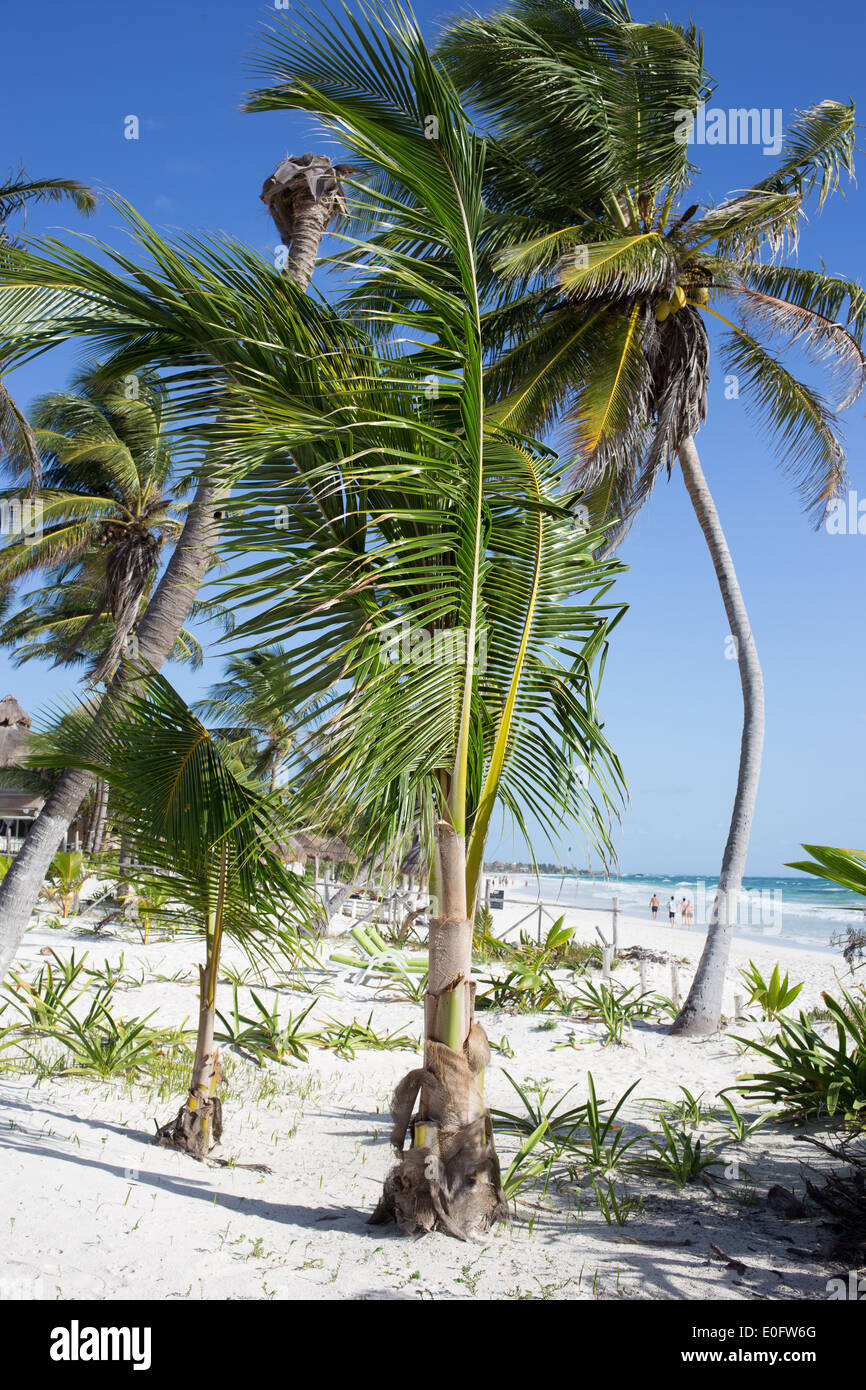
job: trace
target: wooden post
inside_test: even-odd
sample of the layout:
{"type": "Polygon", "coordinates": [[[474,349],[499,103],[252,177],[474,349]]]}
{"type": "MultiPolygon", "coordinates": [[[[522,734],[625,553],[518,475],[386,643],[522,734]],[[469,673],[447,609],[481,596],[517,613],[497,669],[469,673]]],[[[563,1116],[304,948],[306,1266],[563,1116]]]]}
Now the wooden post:
{"type": "Polygon", "coordinates": [[[680,1001],[679,975],[677,961],[671,960],[671,999],[675,1005],[679,1005],[680,1001]]]}
{"type": "Polygon", "coordinates": [[[618,897],[614,895],[613,900],[612,927],[612,944],[614,955],[618,950],[618,897]]]}
{"type": "Polygon", "coordinates": [[[735,1019],[740,1019],[743,1015],[743,996],[740,994],[735,994],[734,999],[734,1015],[735,1019]]]}
{"type": "Polygon", "coordinates": [[[648,992],[647,979],[647,962],[642,959],[639,964],[640,976],[640,989],[642,995],[648,992]]]}
{"type": "Polygon", "coordinates": [[[485,879],[484,903],[485,909],[489,910],[490,896],[490,880],[489,877],[485,879]]]}
{"type": "Polygon", "coordinates": [[[605,944],[602,951],[602,978],[607,981],[610,978],[611,970],[611,948],[605,944]]]}

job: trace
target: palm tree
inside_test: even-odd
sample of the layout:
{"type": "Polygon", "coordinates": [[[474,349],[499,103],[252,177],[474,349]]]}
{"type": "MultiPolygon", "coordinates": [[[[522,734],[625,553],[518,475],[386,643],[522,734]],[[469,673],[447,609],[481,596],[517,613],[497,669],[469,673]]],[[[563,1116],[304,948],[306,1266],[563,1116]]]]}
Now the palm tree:
{"type": "Polygon", "coordinates": [[[485,235],[491,362],[486,387],[494,418],[512,429],[540,429],[559,423],[569,430],[576,459],[572,479],[591,493],[585,501],[594,519],[616,521],[612,544],[618,541],[664,471],[670,476],[676,460],[709,549],[736,647],[744,702],[744,722],[735,800],[704,952],[674,1032],[707,1033],[718,1028],[725,969],[744,869],[760,769],[764,718],[763,682],[756,647],[727,542],[697,453],[695,436],[706,415],[710,350],[708,319],[725,326],[721,357],[781,448],[784,467],[818,522],[845,484],[845,458],[833,406],[785,367],[777,348],[792,348],[838,374],[841,410],[856,399],[866,379],[864,290],[840,278],[787,263],[808,196],[816,193],[818,208],[853,170],[854,107],[826,100],[797,116],[772,174],[716,206],[700,206],[686,142],[689,122],[714,88],[703,66],[702,40],[694,27],[634,24],[622,0],[601,0],[587,11],[560,0],[521,0],[507,13],[455,22],[438,52],[457,85],[494,128],[485,186],[491,209],[485,235]]]}
{"type": "Polygon", "coordinates": [[[255,609],[236,631],[237,639],[292,638],[297,753],[309,761],[291,808],[314,832],[339,823],[362,856],[384,845],[399,854],[420,824],[433,878],[424,1066],[409,1073],[395,1092],[393,1142],[399,1156],[374,1219],[395,1218],[405,1231],[439,1229],[461,1238],[496,1219],[504,1207],[492,1132],[481,1087],[490,1048],[473,1014],[471,938],[484,846],[495,808],[504,807],[524,828],[527,805],[552,834],[573,814],[596,844],[607,843],[605,811],[619,775],[595,711],[594,671],[617,613],[600,604],[617,567],[595,562],[601,535],[575,529],[555,457],[511,432],[486,428],[482,387],[484,347],[476,271],[484,155],[449,84],[432,63],[413,19],[397,6],[372,12],[369,24],[338,18],[283,20],[266,39],[257,67],[270,83],[247,101],[251,110],[306,108],[342,137],[366,167],[387,172],[391,196],[369,189],[370,205],[390,222],[399,253],[371,247],[369,269],[393,281],[395,299],[412,291],[418,310],[384,312],[378,327],[389,340],[379,357],[358,331],[318,307],[306,317],[306,363],[300,326],[293,331],[295,380],[263,373],[247,420],[235,409],[234,450],[252,463],[237,502],[244,512],[229,534],[230,550],[277,550],[277,561],[255,561],[233,579],[226,602],[255,609]],[[444,248],[450,270],[436,275],[412,248],[421,236],[444,248]],[[421,356],[401,355],[399,341],[412,328],[427,344],[421,356]],[[275,535],[266,523],[278,498],[285,503],[284,525],[275,535]],[[586,767],[588,788],[574,774],[586,767]]]}
{"type": "MultiPolygon", "coordinates": [[[[91,373],[80,377],[76,390],[43,396],[31,411],[31,437],[40,457],[40,485],[34,497],[41,521],[38,535],[18,533],[0,551],[0,590],[6,598],[14,588],[42,571],[49,578],[46,587],[28,592],[0,632],[0,644],[14,643],[16,664],[32,657],[52,655],[57,665],[93,659],[87,676],[90,687],[110,678],[129,643],[155,583],[163,545],[177,541],[182,525],[169,441],[170,414],[165,392],[157,380],[140,375],[128,383],[102,382],[91,373]]],[[[109,787],[101,781],[95,789],[86,846],[89,853],[100,853],[106,823],[109,787]]],[[[0,491],[0,502],[8,507],[23,499],[21,488],[0,491]]],[[[9,460],[12,469],[29,470],[29,455],[20,453],[9,460]]]]}
{"type": "Polygon", "coordinates": [[[279,773],[290,753],[292,745],[291,709],[294,701],[290,655],[280,645],[270,648],[232,656],[227,663],[226,679],[212,688],[210,696],[197,704],[196,712],[210,723],[216,738],[239,757],[254,777],[267,781],[270,792],[275,790],[279,773]]]}
{"type": "MultiPolygon", "coordinates": [[[[164,390],[154,378],[138,377],[131,395],[123,384],[82,378],[76,391],[41,396],[31,412],[33,437],[40,454],[42,482],[35,499],[40,508],[41,534],[13,536],[0,551],[0,591],[42,572],[48,575],[50,591],[65,593],[67,585],[89,594],[90,614],[82,624],[65,617],[66,641],[57,655],[58,664],[75,657],[100,622],[110,631],[87,678],[91,686],[110,678],[138,620],[144,596],[153,586],[163,546],[178,540],[182,526],[168,432],[172,424],[164,390]]],[[[17,488],[0,491],[0,505],[8,506],[21,496],[17,488]]],[[[11,464],[26,468],[26,459],[12,457],[11,464]]],[[[70,599],[59,602],[61,613],[70,599]]]]}
{"type": "MultiPolygon", "coordinates": [[[[59,567],[50,584],[27,590],[16,610],[4,616],[0,629],[0,646],[11,648],[11,663],[17,667],[35,659],[73,668],[102,661],[115,633],[115,625],[109,613],[97,608],[99,593],[83,564],[77,576],[59,567]]],[[[204,655],[200,642],[192,631],[185,627],[179,635],[169,659],[197,669],[202,665],[204,655]]],[[[218,616],[211,605],[198,601],[193,605],[190,616],[197,619],[218,616]]],[[[136,623],[143,614],[156,582],[155,572],[140,599],[136,623]]],[[[94,559],[100,559],[100,552],[95,552],[94,559]]]]}
{"type": "MultiPolygon", "coordinates": [[[[26,359],[36,341],[45,346],[79,336],[101,339],[110,351],[118,349],[118,335],[126,339],[115,360],[119,375],[148,369],[161,355],[156,339],[161,335],[163,358],[172,366],[183,346],[172,339],[172,327],[191,303],[197,307],[199,327],[187,337],[186,348],[194,341],[199,349],[191,354],[197,367],[208,355],[212,336],[223,337],[223,325],[214,322],[198,288],[185,279],[172,288],[168,301],[154,318],[154,303],[147,297],[154,278],[119,255],[107,254],[120,273],[102,276],[85,256],[71,256],[79,276],[77,289],[62,280],[51,285],[52,269],[45,265],[28,286],[19,275],[20,260],[9,254],[6,302],[0,305],[0,318],[19,351],[9,350],[7,365],[26,359]],[[99,300],[100,289],[118,297],[99,300]]],[[[139,657],[157,671],[173,650],[213,559],[219,533],[224,491],[207,467],[202,469],[180,538],[136,631],[139,657]]],[[[10,966],[31,914],[49,864],[88,791],[91,781],[84,768],[69,769],[32,825],[13,866],[0,885],[0,979],[10,966]]],[[[322,234],[339,209],[336,200],[341,189],[322,176],[311,196],[294,199],[292,224],[285,223],[295,261],[286,265],[285,276],[305,287],[322,234]]],[[[130,219],[147,249],[159,255],[158,242],[130,210],[130,219]]],[[[121,663],[107,692],[110,698],[121,690],[126,673],[121,663]]],[[[279,198],[274,216],[286,220],[285,197],[279,198]]],[[[297,175],[310,189],[310,171],[302,169],[297,175]]],[[[2,426],[4,398],[0,396],[0,430],[2,426]]],[[[46,246],[59,249],[59,243],[49,241],[46,246]]]]}
{"type": "Polygon", "coordinates": [[[26,356],[71,333],[130,346],[120,358],[128,370],[146,348],[149,362],[172,369],[192,415],[204,419],[215,477],[237,479],[237,498],[226,504],[224,553],[245,558],[223,598],[234,610],[250,605],[238,640],[291,645],[295,755],[307,765],[287,804],[287,823],[314,834],[342,826],[360,860],[385,846],[397,857],[419,826],[434,880],[436,911],[430,931],[430,986],[425,1009],[425,1063],[397,1089],[394,1138],[400,1154],[381,1209],[410,1230],[439,1228],[461,1236],[502,1212],[496,1154],[481,1085],[489,1049],[472,1015],[471,926],[486,838],[497,807],[525,828],[528,811],[556,838],[577,821],[600,854],[609,844],[608,819],[622,782],[596,708],[596,685],[609,633],[621,610],[603,602],[619,566],[595,559],[604,535],[577,526],[552,452],[484,420],[481,322],[476,271],[484,155],[449,84],[433,64],[413,21],[396,7],[380,22],[332,21],[325,46],[318,26],[284,21],[262,61],[273,84],[250,105],[308,108],[341,134],[355,154],[400,181],[401,199],[386,205],[407,246],[422,232],[445,246],[455,269],[439,276],[412,251],[391,257],[371,247],[375,269],[387,264],[402,292],[421,296],[420,311],[388,314],[381,327],[392,339],[378,353],[361,329],[236,243],[169,245],[126,209],[150,262],[145,270],[106,249],[98,261],[56,244],[18,258],[13,278],[0,279],[0,323],[26,356]],[[76,304],[67,322],[25,308],[61,292],[76,304]],[[400,340],[417,336],[427,345],[419,358],[400,350],[400,340]]]}
{"type": "Polygon", "coordinates": [[[299,935],[289,911],[307,912],[310,903],[303,885],[266,846],[278,837],[283,823],[268,800],[236,780],[207,730],[163,677],[140,670],[136,683],[112,709],[112,717],[96,724],[79,718],[63,720],[50,740],[39,739],[33,757],[50,766],[85,768],[92,776],[109,781],[124,822],[125,834],[145,868],[137,871],[137,889],[147,902],[150,918],[162,914],[204,937],[206,958],[200,969],[200,1008],[196,1050],[188,1096],[174,1119],[158,1129],[157,1141],[203,1158],[222,1133],[222,1104],[217,1092],[220,1077],[218,1052],[214,1040],[216,989],[223,943],[232,936],[248,947],[272,934],[277,906],[283,930],[299,935]]]}

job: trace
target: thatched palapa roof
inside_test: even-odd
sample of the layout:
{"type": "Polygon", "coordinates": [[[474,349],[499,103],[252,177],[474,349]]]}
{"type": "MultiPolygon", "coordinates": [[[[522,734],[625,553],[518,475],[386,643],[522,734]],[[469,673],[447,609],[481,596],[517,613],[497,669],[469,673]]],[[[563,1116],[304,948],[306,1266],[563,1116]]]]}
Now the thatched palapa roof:
{"type": "Polygon", "coordinates": [[[339,836],[330,837],[316,836],[304,833],[299,833],[289,837],[288,841],[277,846],[277,853],[281,859],[305,862],[309,857],[335,863],[357,863],[357,856],[339,836]]]}
{"type": "MultiPolygon", "coordinates": [[[[277,853],[284,862],[292,861],[304,863],[311,858],[328,862],[358,864],[358,857],[340,836],[320,836],[299,832],[275,847],[277,853]]],[[[415,841],[394,868],[398,874],[415,875],[426,873],[426,857],[419,842],[415,841]]],[[[373,872],[380,871],[386,861],[380,853],[372,865],[373,872]]]]}

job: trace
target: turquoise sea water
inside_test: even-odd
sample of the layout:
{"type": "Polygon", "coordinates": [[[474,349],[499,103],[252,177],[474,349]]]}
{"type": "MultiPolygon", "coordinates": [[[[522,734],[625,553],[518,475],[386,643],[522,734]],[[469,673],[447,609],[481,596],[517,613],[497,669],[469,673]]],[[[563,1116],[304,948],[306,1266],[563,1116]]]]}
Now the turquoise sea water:
{"type": "MultiPolygon", "coordinates": [[[[866,900],[818,878],[794,877],[747,877],[739,907],[735,935],[745,937],[776,938],[805,946],[830,948],[831,938],[843,933],[849,925],[866,926],[866,900]]],[[[667,926],[667,902],[673,894],[678,906],[683,896],[690,898],[695,907],[694,928],[703,929],[712,904],[716,879],[692,875],[625,875],[609,879],[584,875],[543,875],[538,878],[514,872],[508,876],[507,896],[531,900],[541,897],[543,901],[569,906],[609,906],[615,894],[622,912],[651,920],[648,905],[654,891],[661,901],[658,922],[667,926]]]]}

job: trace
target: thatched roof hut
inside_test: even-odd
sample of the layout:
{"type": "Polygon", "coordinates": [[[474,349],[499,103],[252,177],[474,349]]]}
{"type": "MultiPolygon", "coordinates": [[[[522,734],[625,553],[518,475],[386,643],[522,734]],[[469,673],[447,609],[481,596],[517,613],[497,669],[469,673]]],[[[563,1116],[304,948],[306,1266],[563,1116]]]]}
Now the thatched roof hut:
{"type": "Polygon", "coordinates": [[[27,732],[30,728],[31,722],[30,717],[11,694],[5,696],[0,703],[0,768],[19,766],[27,752],[29,743],[27,732]]]}
{"type": "Polygon", "coordinates": [[[285,861],[293,861],[305,863],[308,858],[334,863],[357,863],[357,856],[339,836],[328,837],[318,836],[303,833],[299,833],[289,837],[288,841],[277,846],[277,854],[285,861]]]}

